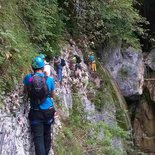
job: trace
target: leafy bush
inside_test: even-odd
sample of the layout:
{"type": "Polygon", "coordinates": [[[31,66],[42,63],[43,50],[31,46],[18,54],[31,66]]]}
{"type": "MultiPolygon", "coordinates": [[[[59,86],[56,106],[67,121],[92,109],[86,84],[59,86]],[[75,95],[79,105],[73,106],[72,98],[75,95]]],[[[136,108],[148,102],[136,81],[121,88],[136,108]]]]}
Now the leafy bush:
{"type": "Polygon", "coordinates": [[[59,13],[57,2],[56,0],[51,1],[49,0],[44,1],[42,0],[9,0],[6,4],[5,0],[1,0],[0,19],[0,75],[1,73],[0,82],[0,91],[2,90],[6,91],[6,90],[10,91],[18,82],[25,74],[30,68],[32,58],[37,54],[38,50],[46,53],[49,57],[57,53],[60,49],[62,42],[62,38],[63,24],[60,18],[59,13]]]}
{"type": "Polygon", "coordinates": [[[32,59],[32,58],[35,54],[33,47],[29,40],[29,37],[27,33],[26,28],[22,19],[20,15],[19,9],[17,5],[17,0],[9,0],[7,4],[6,4],[5,0],[1,2],[0,16],[0,26],[1,24],[0,31],[0,41],[1,39],[0,46],[0,75],[1,73],[0,82],[0,91],[10,91],[12,87],[16,85],[21,77],[23,77],[25,73],[29,70],[30,63],[32,59]]]}
{"type": "Polygon", "coordinates": [[[127,132],[120,128],[121,127],[111,126],[111,127],[107,125],[102,121],[101,121],[94,123],[90,123],[86,118],[86,114],[83,109],[83,107],[80,100],[80,96],[76,95],[73,95],[73,108],[70,112],[71,114],[69,118],[64,122],[63,128],[61,133],[57,135],[55,142],[55,151],[57,155],[61,154],[68,155],[72,155],[72,154],[77,155],[92,154],[97,155],[101,155],[105,154],[108,155],[123,155],[123,150],[119,150],[119,149],[112,146],[112,139],[118,137],[116,138],[126,139],[127,137],[127,132]]]}
{"type": "Polygon", "coordinates": [[[84,35],[84,34],[88,37],[89,41],[90,42],[94,41],[96,46],[97,45],[101,45],[99,44],[106,42],[111,43],[115,42],[122,41],[122,40],[134,46],[140,45],[139,44],[139,42],[137,38],[136,34],[144,34],[144,31],[139,24],[145,22],[144,18],[141,17],[136,9],[134,9],[132,0],[111,0],[113,1],[107,0],[109,1],[101,0],[102,1],[96,0],[88,0],[73,2],[74,1],[61,0],[61,4],[63,2],[64,13],[67,12],[66,14],[68,15],[69,19],[65,20],[68,25],[72,26],[72,30],[69,26],[69,30],[76,36],[80,37],[84,35]]]}
{"type": "Polygon", "coordinates": [[[45,53],[49,56],[54,55],[59,52],[61,46],[60,46],[62,41],[63,23],[59,15],[59,9],[57,4],[57,0],[51,0],[53,1],[48,0],[44,1],[45,0],[31,0],[27,1],[23,0],[20,3],[23,14],[29,25],[31,40],[38,46],[40,51],[45,53]]]}

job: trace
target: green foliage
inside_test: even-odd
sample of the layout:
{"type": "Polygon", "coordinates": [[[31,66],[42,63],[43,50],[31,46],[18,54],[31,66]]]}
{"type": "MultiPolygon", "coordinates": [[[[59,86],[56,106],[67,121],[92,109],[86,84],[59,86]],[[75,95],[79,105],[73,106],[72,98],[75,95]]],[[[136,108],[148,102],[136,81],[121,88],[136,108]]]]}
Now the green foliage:
{"type": "Polygon", "coordinates": [[[2,0],[1,2],[0,17],[0,75],[1,73],[0,82],[0,91],[10,91],[12,87],[16,85],[21,77],[23,77],[25,73],[29,68],[29,64],[30,66],[31,59],[35,54],[33,47],[29,40],[25,26],[20,15],[19,9],[17,5],[16,6],[17,0],[9,0],[7,4],[6,3],[6,2],[2,0]]]}
{"type": "Polygon", "coordinates": [[[122,40],[126,43],[135,46],[139,45],[139,42],[136,36],[136,34],[144,35],[144,30],[142,29],[141,24],[145,22],[144,18],[141,17],[136,9],[134,9],[132,0],[111,0],[113,1],[107,0],[109,1],[101,0],[86,0],[79,2],[75,2],[71,1],[63,0],[64,4],[63,6],[62,6],[69,17],[69,21],[67,18],[66,23],[72,23],[68,25],[73,27],[72,28],[72,32],[76,37],[80,37],[84,35],[85,34],[88,38],[90,42],[93,41],[95,42],[95,45],[99,45],[104,42],[112,43],[115,42],[115,43],[122,40]]]}
{"type": "Polygon", "coordinates": [[[103,96],[103,92],[99,91],[97,91],[96,94],[96,96],[94,100],[93,101],[94,105],[95,104],[97,110],[100,111],[102,108],[104,104],[103,96]]]}
{"type": "Polygon", "coordinates": [[[62,41],[63,23],[60,18],[59,13],[58,5],[56,0],[51,0],[53,1],[47,0],[46,1],[40,0],[9,0],[6,4],[5,0],[1,0],[0,19],[0,75],[1,73],[0,82],[0,91],[4,90],[4,91],[8,90],[9,91],[16,85],[30,68],[32,58],[37,54],[38,50],[46,54],[50,57],[56,54],[60,49],[62,45],[62,41]]]}
{"type": "Polygon", "coordinates": [[[71,110],[71,114],[70,116],[64,123],[62,132],[56,137],[55,150],[55,151],[57,155],[61,154],[66,155],[73,155],[71,154],[78,155],[90,154],[97,155],[123,155],[123,151],[115,148],[116,147],[113,147],[111,143],[113,138],[115,137],[122,139],[126,139],[127,137],[127,132],[120,128],[115,126],[109,126],[107,125],[103,122],[102,121],[91,124],[86,118],[86,114],[83,109],[83,107],[81,103],[80,96],[76,95],[73,95],[73,109],[71,110]]]}
{"type": "Polygon", "coordinates": [[[30,35],[33,42],[39,46],[39,50],[45,53],[49,56],[54,55],[60,51],[60,49],[62,41],[63,23],[59,15],[59,9],[57,4],[57,0],[45,0],[47,1],[41,0],[30,0],[28,1],[22,0],[22,2],[20,2],[21,8],[25,18],[26,19],[30,29],[30,35]]]}
{"type": "Polygon", "coordinates": [[[113,80],[109,74],[108,76],[108,72],[104,69],[100,63],[101,62],[96,61],[97,69],[97,74],[99,78],[100,76],[101,84],[99,89],[92,88],[95,92],[96,93],[95,98],[92,99],[92,101],[95,105],[97,110],[99,111],[103,110],[102,109],[105,105],[114,104],[116,108],[116,118],[119,126],[125,130],[128,130],[130,127],[130,125],[128,121],[128,118],[125,105],[126,104],[124,100],[123,99],[125,98],[121,98],[121,97],[120,93],[117,93],[118,90],[114,89],[113,80]]]}
{"type": "Polygon", "coordinates": [[[97,74],[101,81],[100,84],[100,88],[96,89],[94,85],[94,88],[92,88],[95,92],[95,98],[92,99],[92,101],[95,105],[96,109],[99,111],[101,111],[104,106],[104,105],[109,104],[113,104],[117,98],[112,95],[114,93],[114,89],[112,87],[108,76],[104,72],[100,65],[101,64],[97,61],[96,60],[97,68],[97,74]]]}

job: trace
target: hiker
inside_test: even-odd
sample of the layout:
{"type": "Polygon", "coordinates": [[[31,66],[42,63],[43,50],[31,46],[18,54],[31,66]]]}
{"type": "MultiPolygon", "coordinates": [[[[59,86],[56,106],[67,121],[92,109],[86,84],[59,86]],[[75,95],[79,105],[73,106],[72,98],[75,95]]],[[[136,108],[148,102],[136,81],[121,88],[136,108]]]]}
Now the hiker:
{"type": "Polygon", "coordinates": [[[45,56],[44,54],[41,54],[37,56],[41,58],[44,60],[45,67],[44,65],[44,72],[46,76],[51,76],[51,69],[52,71],[50,64],[46,61],[45,56]]]}
{"type": "Polygon", "coordinates": [[[80,62],[81,64],[81,59],[78,55],[74,55],[73,59],[75,62],[76,63],[75,68],[75,72],[78,68],[79,69],[81,70],[82,68],[80,62]]]}
{"type": "Polygon", "coordinates": [[[85,71],[83,74],[82,72],[82,76],[81,80],[83,84],[83,89],[85,90],[87,87],[89,83],[89,78],[87,74],[86,73],[85,71]]]}
{"type": "Polygon", "coordinates": [[[75,76],[79,76],[79,70],[82,70],[81,64],[79,63],[81,63],[81,59],[78,55],[74,55],[73,60],[75,64],[76,62],[75,67],[75,71],[74,72],[75,76]]]}
{"type": "Polygon", "coordinates": [[[62,76],[63,78],[62,73],[63,68],[66,64],[65,63],[65,60],[61,58],[60,59],[57,55],[54,59],[54,68],[58,76],[58,79],[61,86],[62,84],[62,76]]]}
{"type": "Polygon", "coordinates": [[[92,51],[88,57],[89,61],[89,66],[92,71],[96,72],[96,64],[93,52],[92,51]]]}
{"type": "Polygon", "coordinates": [[[30,98],[30,109],[29,116],[30,124],[32,132],[34,138],[35,152],[36,155],[48,155],[51,145],[51,125],[54,121],[55,110],[51,97],[53,98],[54,96],[54,91],[55,87],[54,84],[54,80],[48,76],[47,76],[43,73],[45,64],[44,63],[43,59],[39,57],[35,57],[32,62],[32,68],[34,72],[33,74],[27,74],[24,79],[23,81],[24,85],[24,93],[28,94],[29,100],[30,98]]]}

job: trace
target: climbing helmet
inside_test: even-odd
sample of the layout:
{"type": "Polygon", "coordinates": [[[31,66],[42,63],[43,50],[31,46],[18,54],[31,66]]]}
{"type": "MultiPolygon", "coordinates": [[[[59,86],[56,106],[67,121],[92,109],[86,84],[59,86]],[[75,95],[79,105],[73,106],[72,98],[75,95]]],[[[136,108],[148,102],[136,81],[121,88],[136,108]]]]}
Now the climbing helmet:
{"type": "Polygon", "coordinates": [[[40,57],[36,56],[38,57],[35,57],[32,61],[32,68],[37,69],[43,68],[45,64],[44,65],[44,60],[40,57]]]}
{"type": "Polygon", "coordinates": [[[45,55],[44,54],[40,54],[37,56],[43,59],[45,59],[45,55]]]}

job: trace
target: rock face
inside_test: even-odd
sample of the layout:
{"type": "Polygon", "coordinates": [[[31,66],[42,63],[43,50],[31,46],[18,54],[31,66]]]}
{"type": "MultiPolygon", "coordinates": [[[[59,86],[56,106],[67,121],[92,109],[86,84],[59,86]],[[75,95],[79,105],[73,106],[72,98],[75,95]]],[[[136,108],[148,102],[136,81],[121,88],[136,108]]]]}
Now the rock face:
{"type": "Polygon", "coordinates": [[[148,65],[154,72],[155,70],[155,49],[152,49],[148,55],[145,62],[147,66],[148,65]]]}
{"type": "Polygon", "coordinates": [[[135,51],[133,48],[129,47],[128,49],[124,50],[121,49],[119,45],[118,47],[112,48],[107,48],[103,50],[100,51],[100,53],[102,57],[102,61],[111,74],[118,84],[123,96],[130,96],[135,95],[142,94],[142,89],[144,78],[144,68],[142,59],[142,55],[141,51],[135,51]]]}
{"type": "MultiPolygon", "coordinates": [[[[73,102],[73,95],[79,96],[79,97],[86,113],[87,113],[87,118],[91,123],[95,123],[101,121],[111,127],[116,127],[118,126],[116,118],[116,113],[115,100],[112,95],[108,88],[104,87],[104,91],[105,99],[102,104],[104,105],[100,111],[97,110],[94,104],[91,100],[91,95],[95,96],[98,90],[104,82],[97,76],[93,76],[93,74],[90,74],[89,70],[84,62],[84,61],[81,62],[82,70],[74,71],[75,64],[72,64],[71,60],[72,60],[74,54],[78,54],[81,58],[83,60],[83,56],[81,50],[77,47],[75,43],[73,44],[69,44],[63,49],[62,56],[66,61],[66,65],[63,69],[63,86],[60,86],[56,76],[55,79],[56,93],[59,99],[59,103],[54,104],[58,104],[56,107],[60,105],[61,108],[57,110],[60,115],[63,119],[69,117],[69,112],[72,108],[74,103],[73,102]],[[75,89],[77,93],[74,94],[75,89]],[[94,87],[90,86],[94,84],[94,87]]],[[[0,111],[0,122],[1,120],[0,129],[0,154],[5,155],[34,155],[34,147],[28,119],[27,120],[29,108],[27,101],[20,95],[23,86],[19,87],[14,91],[8,94],[3,94],[1,97],[4,103],[5,103],[2,107],[0,111]]],[[[119,150],[120,154],[126,154],[122,140],[114,136],[111,140],[111,146],[119,150]]],[[[53,130],[53,138],[55,138],[55,135],[59,133],[62,126],[59,118],[60,117],[56,118],[53,130]]],[[[50,155],[54,154],[52,147],[51,148],[50,155]]],[[[102,132],[100,138],[104,138],[103,131],[102,132]]]]}
{"type": "Polygon", "coordinates": [[[151,100],[150,94],[148,89],[146,88],[144,89],[144,93],[139,99],[139,103],[137,100],[137,104],[131,106],[132,108],[132,124],[134,133],[134,137],[135,145],[140,151],[138,151],[149,155],[154,155],[155,153],[155,145],[154,141],[155,141],[155,120],[155,102],[151,100]],[[136,108],[133,108],[134,107],[136,108]]]}
{"type": "Polygon", "coordinates": [[[155,80],[153,79],[148,80],[150,79],[147,80],[146,78],[144,85],[145,83],[145,88],[146,86],[149,91],[150,95],[150,100],[154,101],[155,103],[155,80]]]}
{"type": "MultiPolygon", "coordinates": [[[[104,105],[100,111],[98,111],[91,99],[92,96],[96,96],[97,89],[100,89],[101,85],[101,83],[105,83],[101,80],[101,78],[97,76],[97,74],[90,73],[88,68],[85,63],[84,65],[83,56],[81,50],[77,47],[75,43],[72,43],[72,45],[67,47],[66,53],[64,54],[65,56],[65,60],[67,60],[67,63],[63,70],[64,79],[63,80],[65,84],[60,90],[59,89],[61,101],[63,101],[63,116],[64,116],[66,112],[66,116],[69,116],[69,109],[73,107],[73,103],[71,94],[78,96],[84,108],[84,110],[87,115],[87,119],[93,124],[94,124],[101,121],[102,122],[106,122],[104,123],[111,127],[116,127],[118,126],[116,116],[116,109],[115,102],[111,94],[110,94],[109,90],[107,90],[105,86],[104,90],[105,100],[102,101],[103,106],[104,105]],[[76,75],[77,73],[78,77],[74,77],[72,71],[69,66],[71,66],[69,64],[72,59],[73,54],[76,54],[80,56],[82,60],[81,64],[82,68],[82,70],[78,70],[78,72],[74,74],[76,75]],[[76,94],[73,93],[75,88],[77,92],[76,94]],[[95,86],[90,86],[93,82],[95,86]]],[[[125,155],[127,153],[124,149],[124,145],[120,139],[114,136],[111,140],[111,144],[113,148],[119,149],[120,153],[125,155]]],[[[104,136],[99,137],[104,139],[104,136]]],[[[99,133],[99,135],[104,133],[104,130],[103,133],[99,133]]]]}
{"type": "Polygon", "coordinates": [[[28,105],[26,104],[19,105],[22,103],[26,103],[26,102],[22,97],[18,95],[22,89],[19,86],[18,90],[16,90],[8,94],[3,95],[4,103],[5,103],[0,111],[0,119],[1,123],[0,128],[1,133],[0,137],[1,143],[0,154],[7,155],[29,155],[31,151],[31,155],[35,154],[34,153],[34,149],[32,141],[32,138],[29,125],[28,118],[27,120],[28,114],[28,105]]]}

